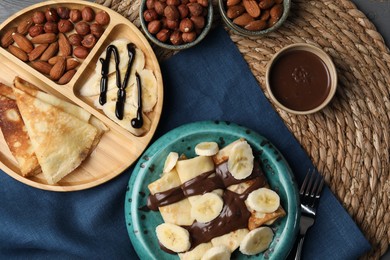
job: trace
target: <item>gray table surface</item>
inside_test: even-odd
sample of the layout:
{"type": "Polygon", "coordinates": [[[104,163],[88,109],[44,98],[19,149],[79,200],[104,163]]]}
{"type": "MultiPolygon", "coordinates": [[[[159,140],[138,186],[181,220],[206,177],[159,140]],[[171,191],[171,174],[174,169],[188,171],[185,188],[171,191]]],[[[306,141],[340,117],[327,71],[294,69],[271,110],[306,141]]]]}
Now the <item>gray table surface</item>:
{"type": "MultiPolygon", "coordinates": [[[[367,16],[374,24],[383,37],[387,45],[390,46],[390,0],[352,0],[367,16]]],[[[0,24],[9,17],[9,16],[22,9],[36,3],[43,2],[38,0],[0,0],[0,24]]],[[[383,260],[388,259],[390,260],[390,249],[382,258],[383,260]]]]}

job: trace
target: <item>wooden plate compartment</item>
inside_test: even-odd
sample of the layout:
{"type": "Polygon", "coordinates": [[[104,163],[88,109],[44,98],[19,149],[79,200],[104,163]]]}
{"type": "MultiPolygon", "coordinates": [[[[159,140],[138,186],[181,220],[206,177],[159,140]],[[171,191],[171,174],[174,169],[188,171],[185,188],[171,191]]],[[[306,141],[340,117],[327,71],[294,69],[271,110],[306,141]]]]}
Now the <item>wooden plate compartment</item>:
{"type": "Polygon", "coordinates": [[[44,91],[80,106],[101,120],[110,130],[104,134],[99,144],[94,151],[78,168],[55,185],[48,185],[42,174],[29,178],[22,177],[17,164],[9,150],[1,133],[0,136],[0,168],[14,178],[28,185],[42,189],[57,191],[70,191],[86,189],[103,183],[118,175],[135,162],[145,149],[156,130],[160,118],[163,100],[163,84],[159,64],[153,51],[143,34],[128,20],[112,10],[97,4],[75,0],[68,1],[62,0],[52,0],[29,7],[13,15],[0,25],[0,35],[3,35],[6,30],[18,24],[22,20],[31,15],[38,10],[45,10],[49,6],[55,8],[62,6],[81,9],[85,6],[90,6],[96,12],[102,10],[106,11],[110,16],[110,22],[107,26],[104,33],[86,58],[77,69],[77,72],[69,83],[65,85],[59,85],[24,62],[15,57],[4,48],[0,48],[0,61],[2,69],[0,76],[0,82],[11,86],[16,75],[36,85],[44,91]],[[99,110],[94,107],[91,99],[80,96],[79,91],[86,79],[94,73],[97,60],[100,55],[111,42],[119,38],[125,38],[134,43],[144,52],[147,68],[153,70],[158,86],[158,101],[152,112],[147,115],[152,121],[151,128],[146,134],[140,137],[135,136],[112,121],[99,110]]]}

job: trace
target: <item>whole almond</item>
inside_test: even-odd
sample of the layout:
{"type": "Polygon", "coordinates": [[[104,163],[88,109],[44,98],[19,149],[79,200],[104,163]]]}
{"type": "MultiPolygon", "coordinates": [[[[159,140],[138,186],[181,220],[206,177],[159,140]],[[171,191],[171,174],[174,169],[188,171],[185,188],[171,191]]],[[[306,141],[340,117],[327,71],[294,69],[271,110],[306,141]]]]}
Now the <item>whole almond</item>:
{"type": "Polygon", "coordinates": [[[262,0],[261,2],[260,0],[259,7],[262,9],[268,9],[272,7],[275,3],[275,0],[262,0]]]}
{"type": "Polygon", "coordinates": [[[52,68],[50,71],[50,78],[55,81],[59,80],[64,74],[65,73],[66,65],[66,61],[65,57],[61,57],[57,62],[52,68]]]}
{"type": "Polygon", "coordinates": [[[271,18],[278,19],[282,16],[283,12],[283,5],[281,4],[277,4],[275,5],[271,8],[270,13],[271,18]]]}
{"type": "Polygon", "coordinates": [[[67,84],[73,77],[76,72],[76,70],[74,69],[67,71],[58,81],[57,83],[61,85],[67,84]]]}
{"type": "Polygon", "coordinates": [[[57,39],[57,35],[53,33],[44,33],[32,38],[31,41],[32,43],[37,44],[52,43],[56,41],[57,39]]]}
{"type": "Polygon", "coordinates": [[[59,47],[58,41],[51,43],[42,55],[40,59],[44,61],[47,61],[58,53],[59,47]]]}
{"type": "Polygon", "coordinates": [[[48,63],[45,61],[40,60],[36,60],[31,62],[32,67],[36,69],[38,71],[46,75],[49,75],[51,70],[53,66],[48,63]]]}
{"type": "Polygon", "coordinates": [[[21,49],[15,46],[11,45],[9,45],[8,48],[9,52],[11,53],[18,58],[23,61],[28,61],[28,55],[21,49]]]}
{"type": "Polygon", "coordinates": [[[76,68],[81,63],[75,58],[68,58],[66,61],[66,71],[68,71],[76,68]]]}
{"type": "Polygon", "coordinates": [[[265,29],[267,26],[267,21],[261,20],[256,20],[254,21],[253,21],[247,24],[244,28],[248,30],[255,31],[257,31],[265,29]]]}
{"type": "Polygon", "coordinates": [[[72,53],[72,47],[66,35],[62,33],[59,33],[58,36],[59,50],[61,55],[64,56],[70,56],[72,53]]]}
{"type": "Polygon", "coordinates": [[[21,49],[27,53],[31,52],[34,49],[34,45],[23,35],[17,32],[14,32],[12,35],[12,37],[16,43],[19,47],[21,49]]]}
{"type": "Polygon", "coordinates": [[[86,47],[82,46],[77,46],[73,51],[74,56],[78,57],[76,58],[84,59],[88,56],[89,52],[89,51],[86,47]]]}
{"type": "Polygon", "coordinates": [[[256,1],[257,0],[243,0],[243,4],[245,8],[245,9],[249,15],[255,18],[261,15],[261,10],[259,6],[256,1]]]}
{"type": "Polygon", "coordinates": [[[228,8],[226,13],[228,18],[233,19],[239,16],[245,12],[245,7],[241,5],[237,5],[229,7],[228,8]]]}
{"type": "Polygon", "coordinates": [[[244,27],[251,22],[254,21],[254,18],[247,13],[243,13],[243,14],[234,19],[233,22],[234,23],[240,26],[244,27]]]}
{"type": "Polygon", "coordinates": [[[240,0],[227,0],[227,5],[228,7],[236,5],[240,3],[242,1],[240,0]]]}
{"type": "Polygon", "coordinates": [[[12,35],[15,31],[16,33],[17,28],[15,27],[13,27],[11,28],[5,32],[1,39],[1,46],[4,48],[6,48],[14,42],[13,37],[12,39],[12,35]]]}
{"type": "Polygon", "coordinates": [[[55,65],[58,61],[60,59],[64,57],[60,55],[56,55],[58,56],[55,56],[49,59],[48,62],[50,65],[55,65]]]}
{"type": "Polygon", "coordinates": [[[41,56],[48,46],[48,44],[43,44],[36,46],[33,51],[32,51],[28,54],[29,60],[30,61],[36,60],[37,59],[41,56]]]}
{"type": "Polygon", "coordinates": [[[28,32],[30,27],[34,25],[33,24],[32,18],[29,18],[22,20],[19,24],[17,28],[17,32],[21,34],[26,35],[28,32]]]}

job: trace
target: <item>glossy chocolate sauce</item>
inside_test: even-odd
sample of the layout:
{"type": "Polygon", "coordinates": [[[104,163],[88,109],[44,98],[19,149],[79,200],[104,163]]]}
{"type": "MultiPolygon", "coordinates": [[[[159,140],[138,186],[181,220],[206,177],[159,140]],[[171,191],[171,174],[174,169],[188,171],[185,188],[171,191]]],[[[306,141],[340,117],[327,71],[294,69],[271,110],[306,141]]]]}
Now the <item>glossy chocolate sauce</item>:
{"type": "MultiPolygon", "coordinates": [[[[210,177],[215,171],[206,172],[184,183],[180,186],[164,192],[154,194],[149,196],[147,206],[152,210],[158,211],[158,207],[168,205],[190,196],[199,195],[218,189],[224,189],[223,199],[224,203],[223,209],[218,217],[207,223],[203,223],[195,221],[191,226],[183,226],[189,231],[191,239],[191,250],[201,243],[205,243],[210,241],[214,238],[242,228],[247,228],[249,218],[251,215],[246,206],[245,201],[250,192],[257,189],[265,186],[267,182],[258,162],[255,160],[253,172],[245,180],[238,180],[234,178],[228,170],[227,162],[221,164],[216,167],[214,176],[210,177]],[[225,189],[233,184],[237,184],[251,180],[250,187],[242,194],[238,194],[225,189]]],[[[161,249],[169,253],[173,252],[160,245],[161,249]]]]}
{"type": "Polygon", "coordinates": [[[313,109],[320,105],[325,100],[329,93],[331,84],[329,69],[326,65],[317,55],[305,50],[292,50],[281,55],[272,66],[269,77],[270,88],[273,94],[278,101],[285,106],[291,109],[299,111],[305,111],[313,109]]]}

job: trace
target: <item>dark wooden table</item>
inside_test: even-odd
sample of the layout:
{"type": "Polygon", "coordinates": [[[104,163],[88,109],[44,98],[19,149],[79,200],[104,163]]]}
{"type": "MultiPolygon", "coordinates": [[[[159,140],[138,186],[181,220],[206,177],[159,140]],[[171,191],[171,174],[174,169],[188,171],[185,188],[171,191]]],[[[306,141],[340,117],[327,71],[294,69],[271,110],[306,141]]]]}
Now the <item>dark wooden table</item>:
{"type": "MultiPolygon", "coordinates": [[[[384,38],[388,46],[390,46],[390,0],[352,0],[358,7],[358,8],[364,12],[367,16],[375,25],[384,38]]],[[[34,4],[43,2],[38,0],[0,0],[0,24],[4,21],[11,15],[24,8],[34,4]]],[[[390,249],[382,258],[383,260],[390,259],[390,249]]]]}

